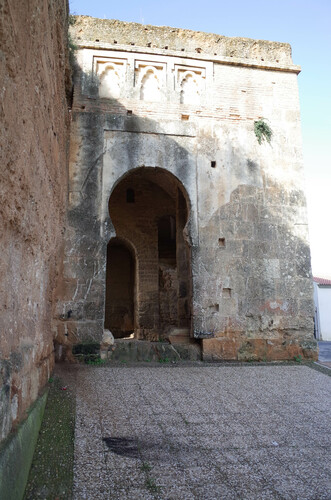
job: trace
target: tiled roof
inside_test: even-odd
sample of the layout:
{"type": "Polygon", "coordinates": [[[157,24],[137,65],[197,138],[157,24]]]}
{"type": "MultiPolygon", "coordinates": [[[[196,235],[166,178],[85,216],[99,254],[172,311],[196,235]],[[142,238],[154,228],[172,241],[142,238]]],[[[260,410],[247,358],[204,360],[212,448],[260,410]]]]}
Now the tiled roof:
{"type": "Polygon", "coordinates": [[[313,281],[320,285],[331,285],[331,280],[329,279],[321,278],[317,277],[313,277],[313,281]]]}

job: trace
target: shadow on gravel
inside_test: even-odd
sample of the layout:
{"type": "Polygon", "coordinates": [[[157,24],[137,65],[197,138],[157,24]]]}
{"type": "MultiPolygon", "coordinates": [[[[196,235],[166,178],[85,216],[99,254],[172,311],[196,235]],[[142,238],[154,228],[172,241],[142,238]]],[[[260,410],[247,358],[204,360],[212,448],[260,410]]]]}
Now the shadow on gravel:
{"type": "MultiPolygon", "coordinates": [[[[169,460],[169,452],[171,454],[176,450],[176,445],[169,442],[165,445],[158,442],[154,442],[150,439],[144,441],[140,439],[127,437],[102,437],[103,440],[111,452],[124,457],[135,459],[139,459],[139,458],[153,462],[163,462],[169,460]]],[[[182,447],[178,441],[177,447],[182,447]]]]}
{"type": "Polygon", "coordinates": [[[136,439],[123,437],[116,437],[112,438],[108,437],[104,437],[103,440],[106,444],[109,449],[114,453],[121,456],[125,456],[131,458],[139,458],[139,453],[138,442],[136,439]]]}

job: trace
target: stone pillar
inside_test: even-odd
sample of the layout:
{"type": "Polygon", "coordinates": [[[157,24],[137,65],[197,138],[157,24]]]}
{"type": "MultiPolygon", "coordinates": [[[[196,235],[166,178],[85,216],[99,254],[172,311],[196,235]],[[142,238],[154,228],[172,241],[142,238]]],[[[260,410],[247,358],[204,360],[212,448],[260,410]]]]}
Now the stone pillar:
{"type": "Polygon", "coordinates": [[[176,212],[176,256],[177,264],[178,286],[178,327],[189,327],[190,325],[191,310],[190,303],[190,276],[189,253],[189,249],[187,244],[184,239],[183,231],[187,220],[187,206],[186,201],[180,189],[177,189],[176,212]]]}

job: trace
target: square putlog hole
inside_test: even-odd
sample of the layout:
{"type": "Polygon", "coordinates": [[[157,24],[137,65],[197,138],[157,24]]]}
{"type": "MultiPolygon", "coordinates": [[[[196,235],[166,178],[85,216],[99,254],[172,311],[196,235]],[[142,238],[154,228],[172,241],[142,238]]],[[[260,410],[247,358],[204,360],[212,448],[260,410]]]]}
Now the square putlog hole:
{"type": "Polygon", "coordinates": [[[218,244],[220,248],[221,247],[224,248],[225,246],[225,238],[221,237],[223,238],[219,238],[218,240],[218,244]]]}
{"type": "Polygon", "coordinates": [[[232,290],[229,288],[223,288],[222,293],[222,297],[225,298],[231,298],[231,294],[232,290]]]}

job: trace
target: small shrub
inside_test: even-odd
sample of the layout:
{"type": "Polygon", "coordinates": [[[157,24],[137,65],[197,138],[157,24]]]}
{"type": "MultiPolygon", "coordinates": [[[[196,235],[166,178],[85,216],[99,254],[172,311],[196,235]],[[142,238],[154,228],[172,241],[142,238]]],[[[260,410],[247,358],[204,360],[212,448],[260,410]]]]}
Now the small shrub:
{"type": "Polygon", "coordinates": [[[254,131],[258,141],[260,145],[264,139],[265,140],[269,143],[270,143],[272,135],[273,135],[272,131],[268,124],[262,119],[261,119],[257,121],[254,121],[254,131]]]}
{"type": "Polygon", "coordinates": [[[142,467],[141,465],[141,470],[144,472],[149,472],[151,469],[151,465],[147,462],[143,462],[142,467]]]}
{"type": "Polygon", "coordinates": [[[70,14],[68,18],[68,22],[69,26],[73,26],[76,22],[76,18],[75,15],[70,14]]]}
{"type": "Polygon", "coordinates": [[[151,477],[147,477],[145,484],[146,488],[150,490],[151,492],[156,493],[160,492],[161,489],[160,486],[157,485],[155,479],[151,477]]]}
{"type": "Polygon", "coordinates": [[[93,359],[89,359],[85,361],[87,363],[85,364],[99,366],[105,364],[106,362],[107,361],[100,358],[101,357],[97,357],[93,359]]]}
{"type": "Polygon", "coordinates": [[[165,357],[164,358],[160,358],[159,361],[159,363],[168,363],[170,362],[169,358],[165,357]]]}

